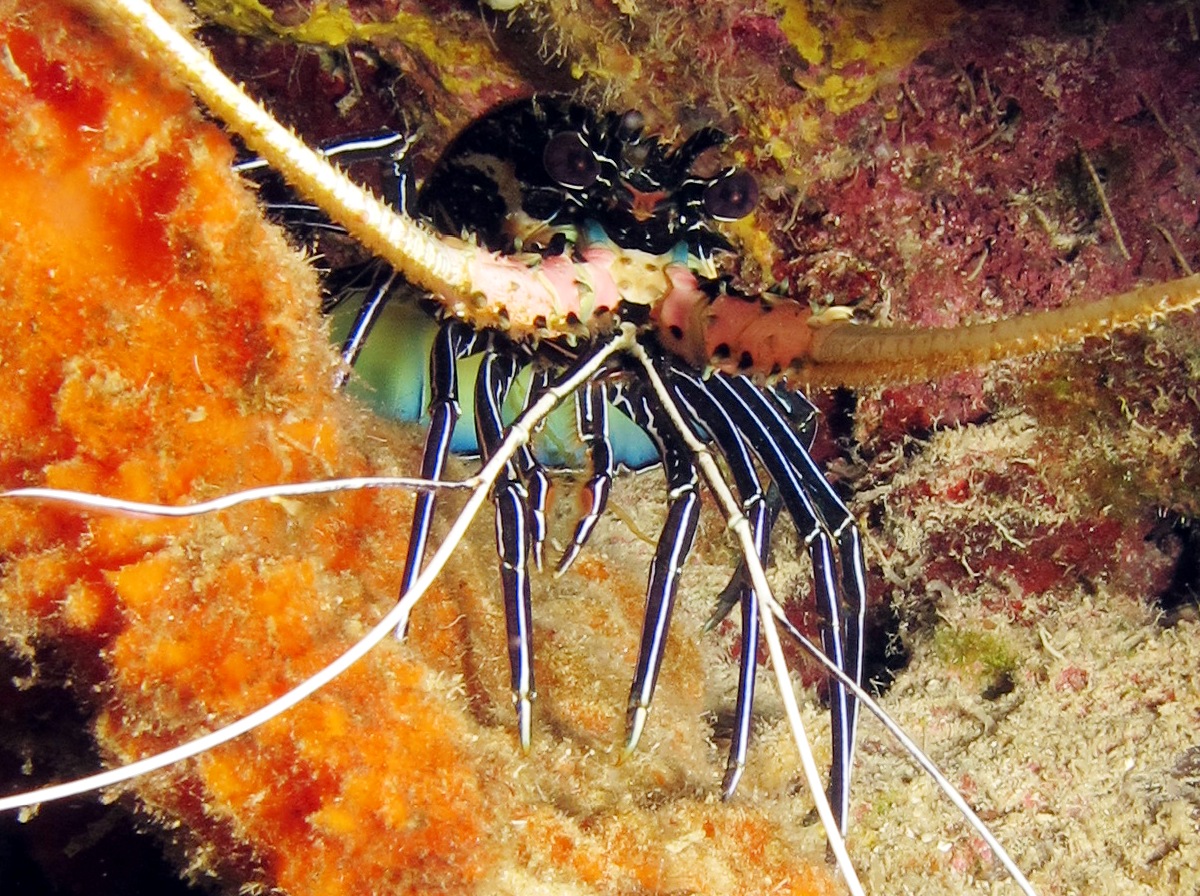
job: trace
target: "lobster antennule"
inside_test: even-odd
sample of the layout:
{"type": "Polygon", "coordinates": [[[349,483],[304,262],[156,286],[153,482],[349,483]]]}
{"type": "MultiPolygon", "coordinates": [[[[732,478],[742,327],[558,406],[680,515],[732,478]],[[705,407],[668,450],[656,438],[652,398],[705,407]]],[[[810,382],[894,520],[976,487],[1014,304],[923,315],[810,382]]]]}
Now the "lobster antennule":
{"type": "Polygon", "coordinates": [[[700,368],[708,364],[729,373],[759,375],[768,378],[786,374],[794,384],[810,387],[854,386],[909,381],[1005,359],[1051,351],[1131,326],[1143,325],[1166,315],[1200,307],[1200,274],[1150,285],[1087,304],[1035,312],[998,321],[938,329],[916,329],[853,325],[829,312],[815,313],[806,305],[786,299],[752,298],[721,293],[708,304],[659,308],[657,315],[659,338],[666,348],[700,368]]]}

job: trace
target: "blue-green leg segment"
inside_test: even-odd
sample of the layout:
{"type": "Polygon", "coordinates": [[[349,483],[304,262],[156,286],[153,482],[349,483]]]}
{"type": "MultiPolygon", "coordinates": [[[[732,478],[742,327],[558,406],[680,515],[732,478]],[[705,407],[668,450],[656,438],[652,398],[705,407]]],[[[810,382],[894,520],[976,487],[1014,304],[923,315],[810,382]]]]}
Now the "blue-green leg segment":
{"type": "MultiPolygon", "coordinates": [[[[435,338],[432,351],[429,355],[430,421],[422,461],[421,478],[431,480],[441,480],[449,453],[452,435],[461,413],[457,361],[482,349],[485,337],[467,325],[456,321],[451,321],[442,325],[435,338]]],[[[433,491],[423,491],[417,496],[400,594],[408,592],[419,573],[427,546],[436,496],[433,491]]],[[[402,637],[405,633],[398,630],[397,635],[402,637]]]]}

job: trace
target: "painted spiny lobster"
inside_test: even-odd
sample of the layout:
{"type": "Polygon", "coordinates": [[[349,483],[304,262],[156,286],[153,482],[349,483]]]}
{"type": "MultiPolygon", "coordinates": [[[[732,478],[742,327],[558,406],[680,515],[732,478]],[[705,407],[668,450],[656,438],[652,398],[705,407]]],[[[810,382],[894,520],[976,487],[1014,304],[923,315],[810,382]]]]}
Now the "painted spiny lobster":
{"type": "MultiPolygon", "coordinates": [[[[640,280],[676,284],[669,294],[700,291],[714,298],[725,289],[715,277],[696,273],[713,268],[712,253],[730,249],[712,225],[749,214],[758,194],[747,172],[727,168],[709,177],[694,173],[699,157],[727,139],[715,129],[701,130],[674,149],[644,133],[637,113],[598,115],[558,97],[539,97],[506,105],[467,128],[447,150],[415,200],[417,212],[445,234],[477,240],[485,250],[509,255],[535,252],[551,263],[572,255],[586,259],[613,254],[622,264],[611,314],[626,321],[647,309],[622,302],[640,280]]],[[[813,557],[825,655],[861,685],[865,575],[860,538],[850,515],[807,454],[815,411],[801,396],[757,388],[745,375],[700,375],[649,337],[647,348],[693,427],[707,433],[729,465],[764,562],[780,500],[787,507],[813,557]],[[769,502],[753,465],[755,454],[768,470],[775,499],[769,502]]],[[[617,459],[609,435],[610,402],[653,440],[666,470],[670,507],[652,564],[639,658],[629,701],[627,752],[640,740],[658,676],[682,566],[690,552],[699,516],[698,473],[657,396],[637,380],[636,371],[619,364],[607,367],[575,398],[578,426],[593,472],[584,492],[587,509],[556,569],[561,575],[578,555],[606,506],[617,459]]],[[[525,403],[531,403],[592,347],[591,315],[582,315],[572,334],[543,335],[535,351],[497,329],[479,331],[455,319],[445,323],[433,340],[429,379],[431,424],[421,478],[441,479],[459,412],[459,359],[482,352],[484,359],[474,383],[474,424],[485,461],[504,439],[503,407],[514,379],[529,365],[536,370],[525,403]]],[[[495,486],[496,524],[520,743],[528,750],[532,728],[533,673],[529,565],[542,565],[548,480],[542,466],[527,447],[495,486]]],[[[755,659],[758,653],[757,602],[742,569],[730,584],[725,609],[740,602],[743,622],[738,700],[724,791],[730,797],[744,769],[752,719],[755,659]]],[[[395,358],[390,375],[419,390],[424,377],[399,359],[422,357],[409,340],[387,339],[374,325],[392,275],[377,268],[342,353],[352,363],[369,334],[395,358]]],[[[856,704],[836,679],[831,682],[835,762],[831,782],[836,818],[845,827],[856,704]]],[[[434,494],[426,493],[418,500],[401,591],[409,591],[420,570],[429,534],[434,494]]],[[[345,158],[391,149],[402,141],[379,138],[341,143],[324,151],[345,158]]],[[[291,202],[281,208],[293,217],[299,209],[291,202]]]]}
{"type": "MultiPolygon", "coordinates": [[[[909,357],[921,357],[921,345],[944,339],[953,339],[950,353],[934,346],[931,363],[962,363],[955,358],[1039,349],[1039,334],[1048,330],[1068,339],[1091,332],[1103,332],[1150,314],[1164,313],[1194,303],[1195,283],[1190,280],[1124,296],[1083,313],[1059,316],[1052,325],[1019,321],[1010,326],[981,330],[977,340],[958,332],[953,338],[905,333],[884,338],[833,327],[809,328],[806,314],[783,303],[750,301],[730,294],[680,298],[681,307],[663,306],[657,316],[657,338],[662,345],[672,345],[685,361],[716,358],[718,362],[741,370],[758,368],[762,373],[777,373],[791,369],[804,369],[812,358],[838,357],[844,342],[868,339],[867,356],[890,353],[889,339],[908,340],[909,357]],[[800,338],[778,340],[765,357],[760,342],[749,337],[764,330],[777,334],[787,332],[800,338]],[[799,326],[779,327],[779,316],[799,326]],[[720,308],[719,326],[708,317],[720,308]]],[[[532,318],[514,314],[504,285],[496,289],[497,298],[478,305],[477,290],[459,290],[459,302],[450,301],[453,312],[483,325],[503,323],[505,330],[520,333],[522,326],[543,339],[557,334],[556,326],[576,327],[572,317],[581,317],[571,299],[572,291],[581,311],[585,287],[606,279],[617,281],[619,275],[608,261],[587,260],[572,267],[565,281],[555,286],[547,304],[539,306],[550,314],[533,313],[532,318]]],[[[524,281],[520,260],[515,266],[497,257],[484,265],[488,270],[499,270],[509,282],[524,281]]],[[[434,261],[427,267],[439,270],[437,249],[430,249],[434,261]]],[[[873,369],[869,361],[858,368],[871,377],[873,369]]],[[[620,298],[627,299],[635,293],[626,288],[620,298]]],[[[851,375],[834,373],[833,378],[849,379],[851,375]]],[[[778,431],[771,431],[772,439],[782,438],[778,431]]],[[[422,283],[417,274],[405,273],[422,283]]]]}

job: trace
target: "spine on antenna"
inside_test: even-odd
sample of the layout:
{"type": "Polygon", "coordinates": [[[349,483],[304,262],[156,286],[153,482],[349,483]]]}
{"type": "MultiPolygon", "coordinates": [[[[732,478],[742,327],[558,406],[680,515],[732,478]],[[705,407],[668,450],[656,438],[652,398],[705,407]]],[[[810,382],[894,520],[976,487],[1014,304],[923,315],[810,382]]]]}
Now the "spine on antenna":
{"type": "MultiPolygon", "coordinates": [[[[778,307],[770,314],[759,313],[755,321],[741,320],[732,331],[719,314],[711,318],[707,341],[714,365],[732,372],[754,372],[769,376],[784,372],[805,386],[850,386],[907,381],[1005,359],[1055,350],[1093,336],[1102,336],[1126,327],[1145,324],[1165,315],[1200,307],[1200,274],[1152,285],[1080,306],[1037,312],[1003,320],[944,329],[907,329],[860,326],[843,323],[819,324],[807,307],[780,314],[778,307]]],[[[740,311],[748,317],[754,305],[742,301],[740,311]]]]}

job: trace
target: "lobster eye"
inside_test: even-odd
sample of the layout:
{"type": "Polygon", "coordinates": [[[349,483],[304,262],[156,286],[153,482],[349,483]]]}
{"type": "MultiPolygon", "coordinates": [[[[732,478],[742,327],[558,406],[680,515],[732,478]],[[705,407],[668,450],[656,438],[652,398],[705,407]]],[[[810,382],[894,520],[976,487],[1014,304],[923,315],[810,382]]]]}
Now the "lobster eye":
{"type": "Polygon", "coordinates": [[[552,179],[562,186],[574,189],[583,189],[595,182],[600,172],[600,167],[595,155],[579,132],[567,131],[556,134],[547,142],[543,154],[543,163],[546,171],[552,179]]]}
{"type": "Polygon", "coordinates": [[[708,215],[717,220],[732,221],[746,216],[753,210],[758,200],[758,186],[753,176],[744,170],[733,169],[715,178],[705,189],[703,196],[703,206],[708,215]]]}

